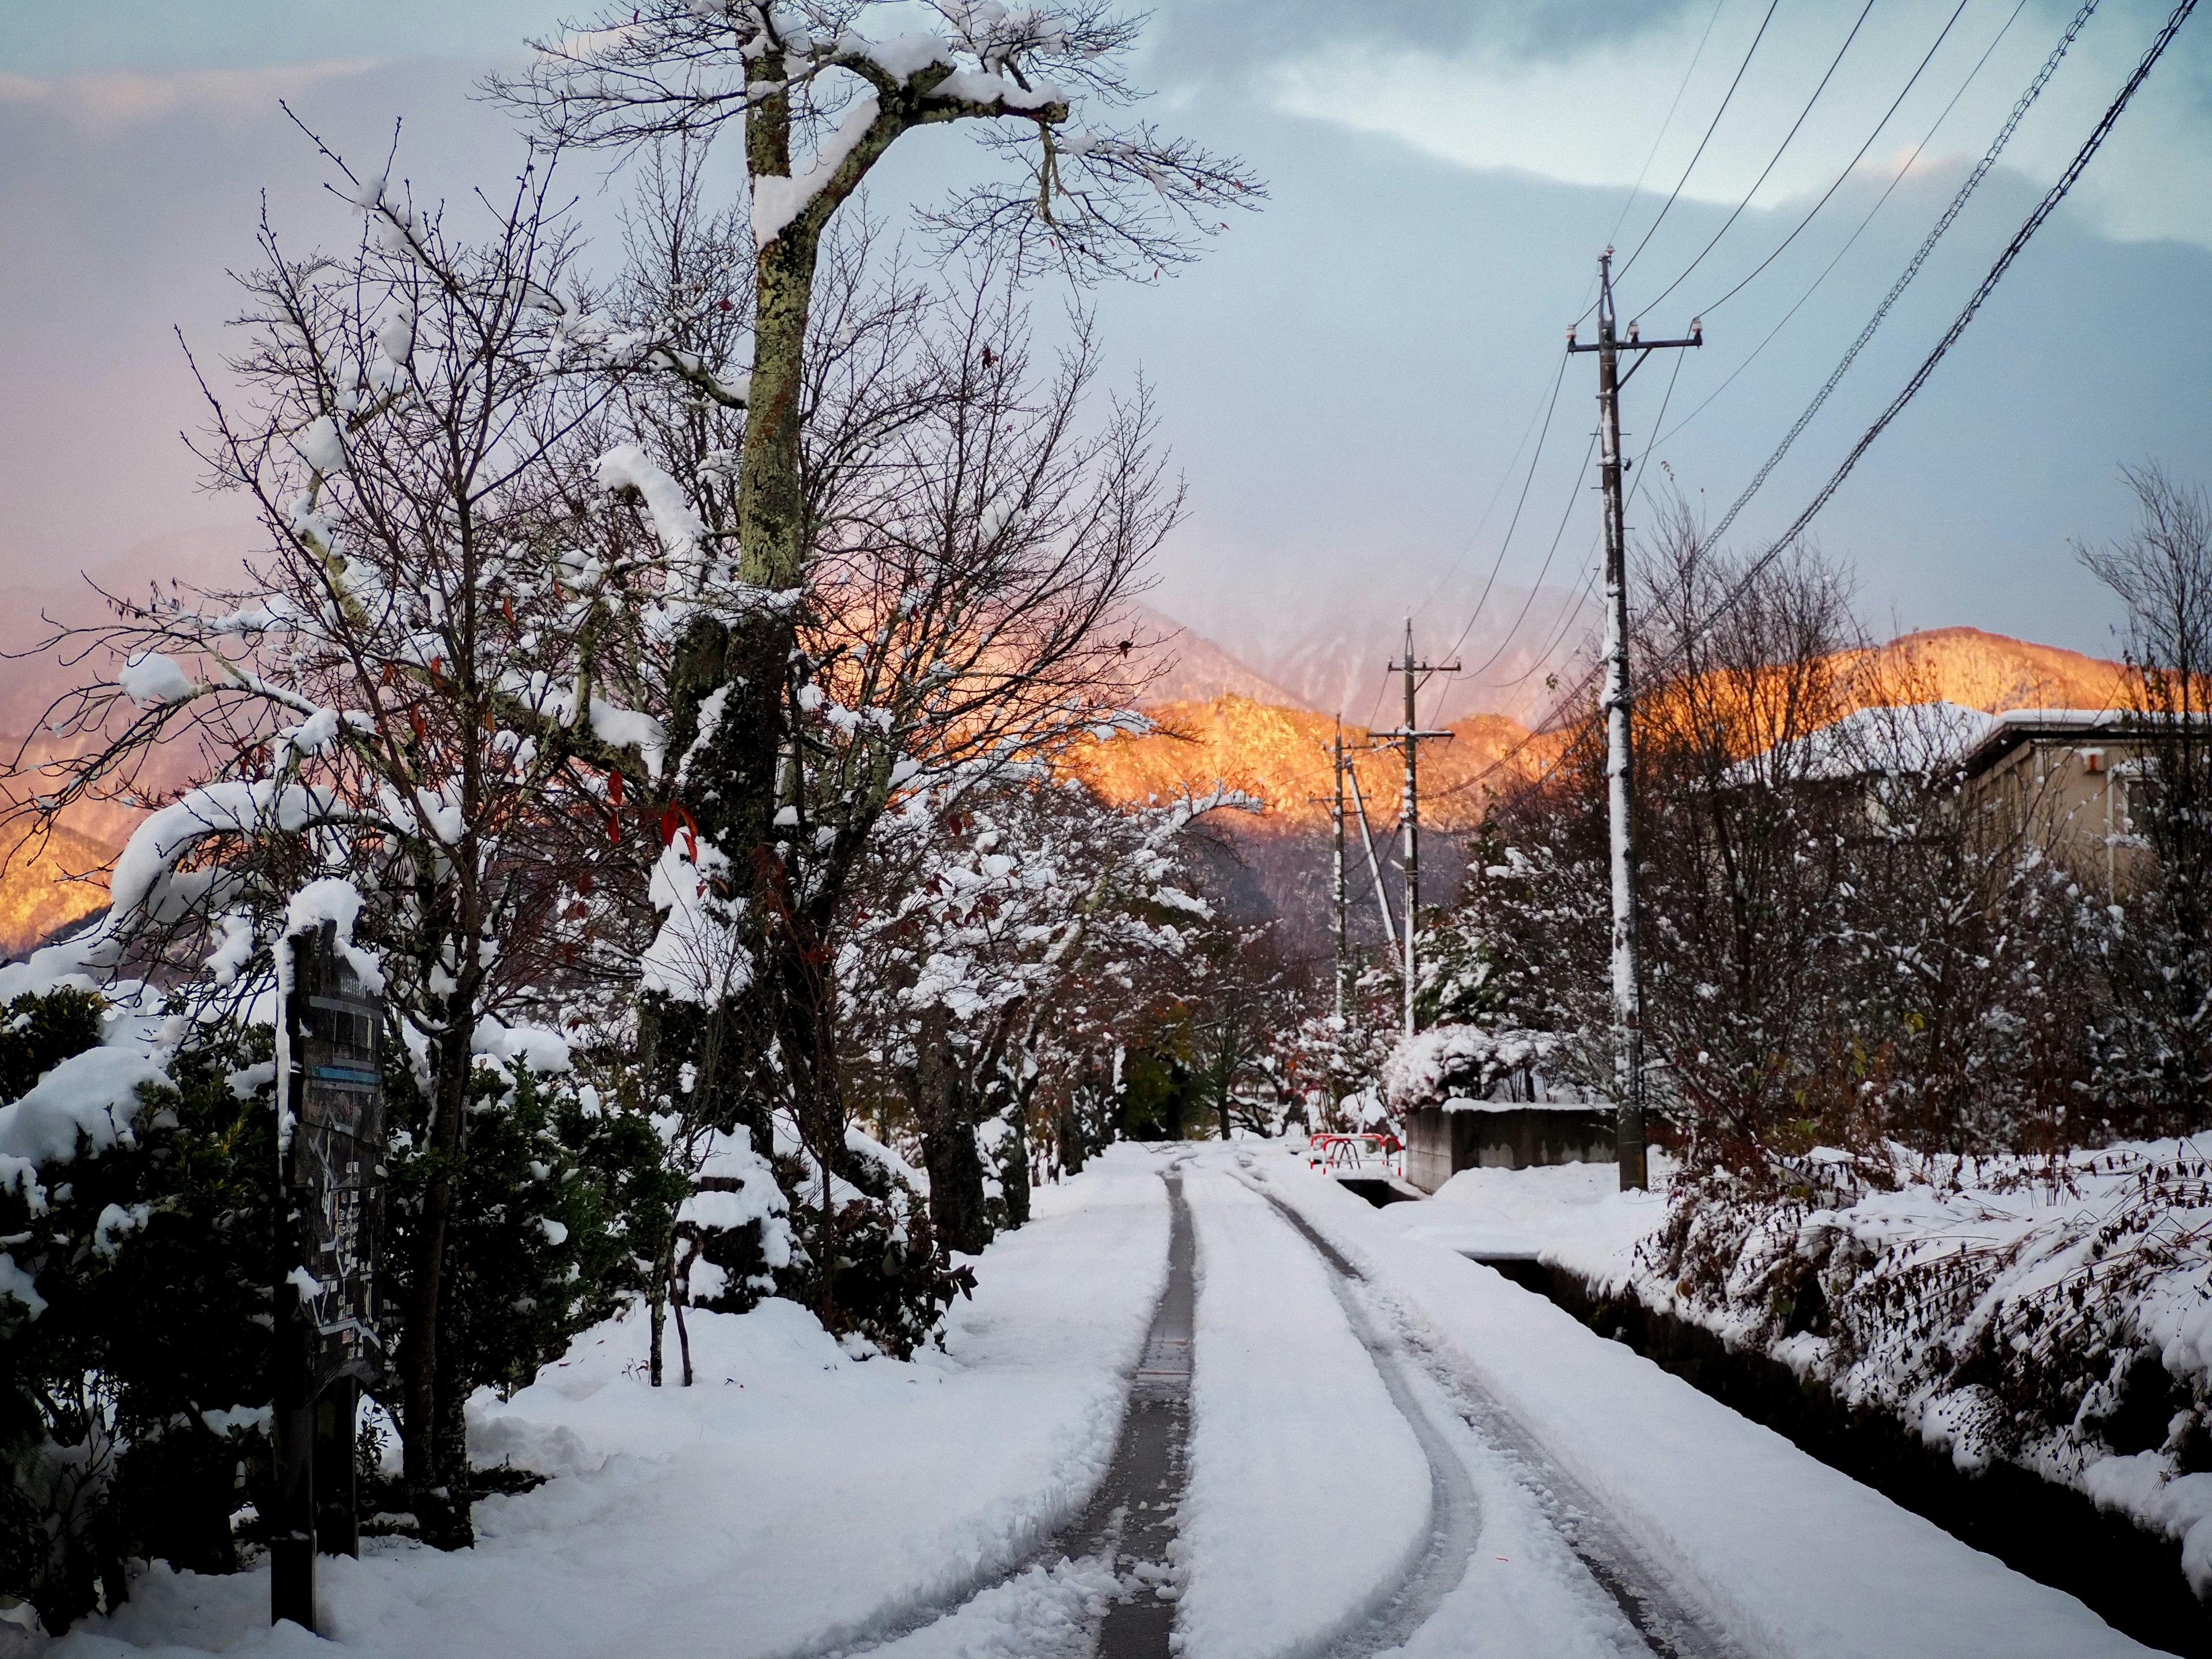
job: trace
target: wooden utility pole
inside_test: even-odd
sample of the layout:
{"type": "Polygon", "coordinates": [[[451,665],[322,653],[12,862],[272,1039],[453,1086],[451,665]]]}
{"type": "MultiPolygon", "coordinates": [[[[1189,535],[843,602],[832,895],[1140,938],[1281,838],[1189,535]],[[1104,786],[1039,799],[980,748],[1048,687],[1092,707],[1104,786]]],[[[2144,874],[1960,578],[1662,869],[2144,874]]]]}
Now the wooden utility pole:
{"type": "Polygon", "coordinates": [[[1405,895],[1403,911],[1402,966],[1404,979],[1404,1030],[1408,1036],[1414,1033],[1417,977],[1416,931],[1419,890],[1419,832],[1417,755],[1419,741],[1426,738],[1448,738],[1452,735],[1448,730],[1424,731],[1417,727],[1415,702],[1418,689],[1429,674],[1459,672],[1460,664],[1431,665],[1414,659],[1412,622],[1409,617],[1406,626],[1405,656],[1398,665],[1403,678],[1403,724],[1398,731],[1376,733],[1379,737],[1401,741],[1403,756],[1403,792],[1401,814],[1405,895]]]}
{"type": "Polygon", "coordinates": [[[1648,1186],[1637,921],[1636,863],[1631,811],[1633,757],[1623,477],[1629,465],[1621,455],[1619,392],[1653,349],[1701,347],[1701,322],[1694,320],[1687,338],[1643,342],[1632,320],[1625,341],[1616,339],[1608,247],[1601,257],[1597,341],[1587,346],[1577,343],[1573,327],[1567,331],[1567,350],[1598,354],[1601,482],[1604,500],[1606,616],[1605,672],[1601,706],[1607,726],[1606,770],[1611,847],[1611,951],[1614,1024],[1614,1073],[1620,1183],[1623,1191],[1648,1186]],[[1626,374],[1619,372],[1619,355],[1625,351],[1637,354],[1626,374]]]}
{"type": "Polygon", "coordinates": [[[1339,1028],[1344,1025],[1347,1013],[1349,964],[1345,785],[1346,761],[1340,715],[1337,719],[1332,749],[1333,768],[1333,793],[1331,805],[1333,846],[1333,891],[1334,911],[1334,1012],[1339,1028]]]}

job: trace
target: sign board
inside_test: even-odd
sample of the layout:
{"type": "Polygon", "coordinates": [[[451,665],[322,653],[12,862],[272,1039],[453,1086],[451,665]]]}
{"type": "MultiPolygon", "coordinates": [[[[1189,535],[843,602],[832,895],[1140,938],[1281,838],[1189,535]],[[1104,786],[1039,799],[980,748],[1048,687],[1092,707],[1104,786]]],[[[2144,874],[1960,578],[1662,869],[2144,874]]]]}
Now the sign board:
{"type": "Polygon", "coordinates": [[[288,1002],[291,1138],[284,1175],[301,1222],[301,1262],[317,1288],[308,1295],[305,1279],[296,1279],[302,1312],[314,1328],[309,1358],[308,1397],[342,1377],[373,1384],[384,1374],[385,1353],[378,1332],[379,1303],[374,1267],[381,1229],[386,1133],[380,1066],[384,1018],[381,1002],[336,946],[335,928],[327,922],[318,931],[294,936],[292,992],[288,1002]]]}

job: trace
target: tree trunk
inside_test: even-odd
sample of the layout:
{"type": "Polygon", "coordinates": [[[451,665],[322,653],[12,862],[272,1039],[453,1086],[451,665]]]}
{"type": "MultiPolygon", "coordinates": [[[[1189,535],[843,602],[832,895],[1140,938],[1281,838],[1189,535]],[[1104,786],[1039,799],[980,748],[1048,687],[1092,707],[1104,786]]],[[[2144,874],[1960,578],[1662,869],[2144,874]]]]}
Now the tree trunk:
{"type": "Polygon", "coordinates": [[[1015,1085],[1008,1109],[1008,1133],[1001,1158],[1000,1173],[1008,1229],[1024,1226],[1030,1218],[1030,1150],[1027,1132],[1028,1111],[1036,1085],[1035,1076],[1015,1085]]]}
{"type": "MultiPolygon", "coordinates": [[[[404,1481],[428,1537],[434,1526],[448,1531],[423,1510],[426,1504],[442,1510],[446,1504],[429,1496],[432,1489],[450,1485],[438,1454],[438,1417],[440,1401],[440,1328],[447,1253],[447,1237],[453,1198],[453,1177],[465,1109],[470,1058],[466,1037],[448,1035],[437,1042],[432,1091],[433,1112],[428,1139],[433,1171],[425,1188],[398,1364],[401,1377],[403,1462],[404,1481]]],[[[459,1525],[467,1527],[465,1503],[459,1525]]]]}
{"type": "Polygon", "coordinates": [[[990,1232],[986,1215],[982,1165],[977,1148],[974,1124],[962,1108],[961,1072],[951,1047],[948,1012],[939,1004],[924,1012],[919,1037],[914,1103],[921,1131],[924,1164],[930,1181],[930,1212],[933,1229],[942,1249],[969,1254],[979,1253],[989,1243],[990,1232]]]}

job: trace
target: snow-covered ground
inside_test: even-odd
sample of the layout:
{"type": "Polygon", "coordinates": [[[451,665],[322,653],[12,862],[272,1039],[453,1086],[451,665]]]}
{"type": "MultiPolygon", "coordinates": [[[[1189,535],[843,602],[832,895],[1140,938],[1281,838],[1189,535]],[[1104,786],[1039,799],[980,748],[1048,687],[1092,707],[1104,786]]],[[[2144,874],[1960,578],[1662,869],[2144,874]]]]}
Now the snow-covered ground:
{"type": "MultiPolygon", "coordinates": [[[[1685,1286],[1638,1249],[1659,1227],[1666,1206],[1658,1194],[1620,1194],[1612,1165],[1462,1171],[1427,1204],[1392,1206],[1381,1220],[1403,1235],[1487,1261],[1534,1259],[1569,1269],[1605,1295],[1629,1289],[1647,1306],[1704,1326],[1733,1346],[1766,1353],[1855,1406],[1883,1411],[1969,1471],[2006,1458],[2183,1543],[2181,1566],[2200,1596],[2212,1593],[2212,1474],[2204,1468],[2212,1399],[2212,1134],[2187,1139],[2124,1144],[2062,1157],[1926,1158],[1893,1146],[1879,1162],[1818,1151],[1804,1160],[1809,1194],[1728,1236],[1725,1297],[1685,1286]],[[2027,1421],[1984,1382],[1960,1382],[1960,1360],[1984,1341],[2013,1348],[2033,1340],[2059,1394],[2050,1421],[2027,1421]],[[2137,1355],[2154,1358],[2151,1403],[2135,1407],[2170,1443],[2114,1450],[2103,1437],[2137,1355]],[[1773,1310],[1809,1274],[1816,1277],[1830,1316],[1819,1329],[1779,1329],[1773,1310]]],[[[1655,1159],[1655,1182],[1663,1187],[1668,1166],[1655,1159]]]]}
{"type": "MultiPolygon", "coordinates": [[[[1423,1231],[1425,1206],[1400,1205],[1378,1212],[1285,1158],[1270,1170],[1271,1185],[1393,1295],[1404,1317],[1432,1344],[1439,1364],[1460,1371],[1602,1504],[1613,1522],[1746,1651],[1837,1659],[1912,1655],[2065,1659],[2150,1651],[2112,1630],[2075,1599],[2024,1577],[1755,1425],[1423,1231]]],[[[1654,1200],[1606,1195],[1599,1189],[1573,1205],[1594,1230],[1626,1229],[1624,1216],[1654,1200]]],[[[1567,1227],[1540,1202],[1515,1199],[1523,1225],[1567,1227]]]]}
{"type": "MultiPolygon", "coordinates": [[[[745,1316],[690,1316],[696,1386],[652,1389],[643,1378],[644,1334],[635,1321],[599,1329],[507,1403],[481,1396],[471,1427],[475,1453],[554,1475],[535,1491],[479,1504],[477,1547],[450,1555],[396,1540],[368,1540],[361,1561],[326,1558],[318,1565],[322,1626],[342,1652],[398,1659],[781,1654],[881,1632],[1016,1565],[1081,1506],[1111,1455],[1127,1384],[1164,1277],[1168,1208],[1152,1157],[1117,1148],[1079,1182],[1036,1194],[1037,1218],[988,1253],[975,1300],[955,1304],[944,1355],[924,1352],[913,1363],[848,1359],[803,1310],[773,1300],[745,1316]]],[[[90,1620],[52,1647],[56,1659],[115,1659],[137,1654],[331,1652],[296,1629],[269,1630],[266,1570],[209,1578],[156,1567],[113,1617],[90,1620]]],[[[1013,1608],[1026,1623],[1065,1613],[1071,1585],[1040,1572],[969,1616],[971,1640],[1013,1608]]]]}
{"type": "Polygon", "coordinates": [[[1189,1481],[1182,1528],[1184,1588],[1179,1626],[1188,1653],[1212,1659],[1248,1659],[1308,1650],[1386,1599],[1413,1566],[1428,1534],[1430,1481],[1421,1449],[1337,1303],[1321,1259],[1293,1237],[1261,1197],[1203,1158],[1182,1183],[1194,1220],[1200,1269],[1189,1481]]]}
{"type": "Polygon", "coordinates": [[[695,1389],[647,1389],[635,1325],[602,1328],[510,1402],[480,1401],[477,1448],[553,1475],[532,1492],[482,1504],[478,1547],[450,1556],[387,1540],[320,1569],[329,1642],[265,1626],[266,1576],[204,1578],[155,1569],[129,1606],[46,1647],[63,1659],[324,1653],[405,1656],[777,1656],[866,1646],[907,1659],[1085,1654],[1117,1584],[1103,1562],[1039,1558],[1037,1547],[1078,1512],[1111,1459],[1127,1388],[1165,1276],[1169,1158],[1180,1161],[1198,1249],[1192,1412],[1177,1550],[1177,1650],[1188,1659],[1341,1652],[1585,1658],[1649,1652],[1608,1577],[1685,1652],[1825,1659],[1925,1655],[2059,1659],[2144,1652],[2069,1597],[2023,1578],[1810,1458],[1459,1253],[1453,1229],[1518,1230],[1532,1254],[1544,1234],[1627,1229],[1653,1205],[1606,1194],[1592,1170],[1456,1182],[1443,1201],[1373,1210],[1274,1142],[1115,1151],[1073,1182],[1038,1194],[1038,1218],[981,1258],[977,1298],[956,1309],[945,1353],[907,1364],[848,1358],[799,1309],[772,1303],[742,1318],[694,1317],[695,1389]]]}
{"type": "Polygon", "coordinates": [[[1382,1222],[1404,1233],[1481,1261],[1556,1260],[1583,1270],[1585,1265],[1624,1260],[1663,1219],[1665,1188],[1672,1161],[1656,1151],[1650,1155],[1653,1192],[1621,1194],[1616,1166],[1609,1164],[1571,1164],[1523,1169],[1469,1169],[1455,1174],[1427,1202],[1392,1205],[1381,1212],[1382,1222]]]}

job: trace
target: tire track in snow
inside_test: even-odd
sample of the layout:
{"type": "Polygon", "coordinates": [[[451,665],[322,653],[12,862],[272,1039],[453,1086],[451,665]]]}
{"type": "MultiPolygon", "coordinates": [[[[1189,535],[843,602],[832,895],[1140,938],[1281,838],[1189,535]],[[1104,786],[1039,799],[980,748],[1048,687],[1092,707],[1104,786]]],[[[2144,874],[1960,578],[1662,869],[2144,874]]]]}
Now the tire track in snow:
{"type": "Polygon", "coordinates": [[[1085,1512],[1070,1528],[1069,1539],[1082,1541],[1086,1554],[1111,1562],[1123,1586],[1123,1597],[1108,1608],[1099,1630],[1097,1659],[1169,1659],[1178,1577],[1173,1565],[1179,1515],[1188,1474],[1188,1434],[1195,1305],[1195,1244],[1189,1207],[1182,1194],[1179,1160],[1164,1176],[1172,1206],[1168,1279],[1133,1386],[1121,1435],[1107,1475],[1085,1512]]]}
{"type": "Polygon", "coordinates": [[[1525,1472],[1526,1484],[1575,1558],[1615,1605],[1648,1649],[1662,1659],[1734,1659],[1741,1647],[1711,1630],[1670,1589],[1583,1484],[1556,1462],[1474,1378],[1418,1343],[1390,1342],[1376,1331],[1355,1287],[1370,1285],[1368,1275],[1295,1208],[1274,1193],[1248,1157],[1239,1157],[1240,1176],[1313,1249],[1328,1267],[1352,1328],[1369,1350],[1390,1395],[1429,1458],[1437,1494],[1431,1545],[1394,1603],[1331,1651],[1347,1656],[1382,1652],[1407,1642],[1465,1576],[1480,1519],[1466,1468],[1413,1396],[1401,1367],[1419,1363],[1452,1400],[1464,1425],[1525,1472]]]}
{"type": "Polygon", "coordinates": [[[1171,1206],[1167,1280],[1156,1307],[1108,1470],[1084,1510],[1021,1561],[951,1597],[917,1609],[866,1638],[809,1650],[791,1659],[836,1659],[896,1649],[901,1659],[1000,1653],[1046,1659],[1170,1659],[1178,1579],[1175,1546],[1188,1468],[1187,1449],[1195,1299],[1195,1238],[1177,1158],[1162,1174],[1171,1206]]]}

